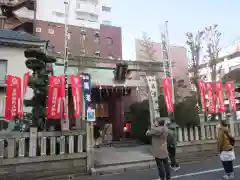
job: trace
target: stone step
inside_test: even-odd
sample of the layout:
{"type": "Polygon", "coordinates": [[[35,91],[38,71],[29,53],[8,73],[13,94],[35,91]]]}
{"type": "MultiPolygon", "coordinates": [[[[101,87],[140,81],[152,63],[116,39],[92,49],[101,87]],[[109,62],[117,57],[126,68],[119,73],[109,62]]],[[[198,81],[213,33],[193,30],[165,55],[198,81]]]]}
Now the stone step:
{"type": "MultiPolygon", "coordinates": [[[[124,139],[126,140],[117,141],[113,141],[111,145],[114,147],[118,148],[121,147],[136,147],[144,144],[140,142],[135,140],[129,139],[124,139]]],[[[105,144],[99,146],[104,147],[105,147],[109,145],[103,145],[105,144]]]]}

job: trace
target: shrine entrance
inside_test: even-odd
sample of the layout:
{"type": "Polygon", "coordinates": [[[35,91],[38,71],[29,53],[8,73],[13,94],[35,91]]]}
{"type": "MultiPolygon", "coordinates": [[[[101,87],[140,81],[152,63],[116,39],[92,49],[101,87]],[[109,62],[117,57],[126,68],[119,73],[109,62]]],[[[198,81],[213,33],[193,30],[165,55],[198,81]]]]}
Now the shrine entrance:
{"type": "Polygon", "coordinates": [[[92,88],[92,98],[91,107],[95,109],[96,111],[96,127],[101,133],[101,144],[109,143],[106,136],[112,136],[107,138],[109,138],[114,141],[118,141],[122,139],[124,136],[125,117],[124,116],[124,103],[121,99],[125,96],[129,96],[131,92],[131,88],[118,87],[108,86],[100,86],[92,88]]]}
{"type": "MultiPolygon", "coordinates": [[[[131,138],[131,133],[127,132],[131,127],[131,123],[125,118],[124,105],[124,97],[131,95],[132,91],[136,90],[137,87],[145,89],[149,86],[149,82],[153,80],[145,77],[147,77],[145,72],[149,72],[152,74],[162,72],[162,63],[158,62],[150,61],[134,61],[116,60],[104,59],[96,57],[82,57],[76,58],[69,60],[68,70],[68,74],[78,74],[85,73],[91,75],[91,101],[90,106],[96,110],[96,122],[95,124],[102,133],[103,138],[106,131],[106,125],[108,126],[108,130],[111,135],[110,139],[114,141],[119,141],[127,138],[131,138]],[[132,73],[135,72],[145,74],[144,78],[137,79],[132,78],[132,73]]],[[[63,75],[63,61],[60,57],[56,63],[55,72],[59,73],[55,75],[63,75]]],[[[151,101],[150,108],[155,109],[155,101],[150,94],[151,101]]]]}

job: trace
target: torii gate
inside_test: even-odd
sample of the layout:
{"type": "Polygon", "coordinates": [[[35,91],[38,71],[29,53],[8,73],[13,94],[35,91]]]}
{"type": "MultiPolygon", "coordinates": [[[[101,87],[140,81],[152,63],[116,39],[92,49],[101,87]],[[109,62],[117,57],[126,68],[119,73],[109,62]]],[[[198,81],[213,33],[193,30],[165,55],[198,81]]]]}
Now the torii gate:
{"type": "MultiPolygon", "coordinates": [[[[143,74],[142,79],[138,80],[130,79],[131,80],[125,79],[127,80],[123,83],[119,83],[112,80],[112,84],[110,85],[125,87],[148,87],[148,95],[150,111],[150,119],[152,124],[154,122],[153,121],[156,116],[160,116],[159,114],[158,99],[158,90],[156,82],[157,77],[155,76],[158,74],[162,72],[163,72],[163,64],[162,62],[152,61],[151,60],[147,61],[141,61],[135,60],[137,61],[125,60],[115,60],[96,57],[89,57],[79,56],[73,58],[69,57],[68,66],[69,67],[73,67],[77,68],[79,72],[82,71],[87,68],[92,69],[98,69],[115,70],[118,63],[119,64],[123,64],[128,66],[128,70],[131,72],[143,72],[143,74]],[[153,87],[155,86],[156,88],[153,87]]],[[[63,66],[63,58],[60,56],[55,56],[57,59],[56,65],[63,66]]],[[[93,79],[92,86],[97,86],[97,84],[93,79]]]]}
{"type": "MultiPolygon", "coordinates": [[[[130,72],[143,72],[144,76],[143,79],[137,80],[125,80],[124,84],[115,82],[112,79],[112,85],[116,86],[135,87],[148,87],[148,97],[149,101],[150,121],[153,126],[155,117],[160,117],[159,109],[158,104],[158,91],[156,79],[156,75],[163,72],[163,65],[161,62],[151,61],[143,61],[115,60],[107,59],[96,57],[86,57],[80,56],[73,58],[69,57],[68,67],[76,67],[81,74],[80,70],[83,70],[87,68],[94,69],[102,69],[115,70],[118,64],[127,65],[130,72]]],[[[93,125],[91,122],[87,122],[86,126],[87,142],[87,169],[90,170],[94,165],[94,146],[93,125]]],[[[64,66],[63,58],[60,56],[56,56],[57,60],[56,65],[64,66]]],[[[92,87],[97,85],[93,78],[92,83],[92,87]]],[[[83,118],[85,117],[83,114],[83,118]]]]}

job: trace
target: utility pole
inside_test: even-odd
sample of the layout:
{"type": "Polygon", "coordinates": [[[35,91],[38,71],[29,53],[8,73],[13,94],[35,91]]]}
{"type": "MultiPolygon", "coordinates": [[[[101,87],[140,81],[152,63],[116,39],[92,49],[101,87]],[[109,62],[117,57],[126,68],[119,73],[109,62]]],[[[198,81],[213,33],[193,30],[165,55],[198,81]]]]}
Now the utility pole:
{"type": "Polygon", "coordinates": [[[69,7],[70,3],[66,0],[64,1],[65,13],[65,32],[64,36],[65,38],[65,43],[64,60],[64,67],[65,85],[65,91],[64,108],[64,115],[65,113],[62,123],[62,130],[65,131],[69,130],[69,126],[68,109],[68,76],[67,72],[68,68],[68,25],[69,7]]]}
{"type": "MultiPolygon", "coordinates": [[[[168,21],[165,21],[165,24],[164,31],[161,32],[162,51],[163,66],[164,72],[164,76],[165,78],[168,77],[171,79],[172,93],[172,100],[173,106],[175,103],[174,84],[173,80],[172,69],[172,63],[170,55],[169,41],[168,26],[168,21]]],[[[173,115],[174,117],[174,112],[173,115]]]]}
{"type": "Polygon", "coordinates": [[[37,0],[33,0],[34,6],[34,12],[33,25],[33,35],[36,35],[36,26],[37,12],[37,0]]]}

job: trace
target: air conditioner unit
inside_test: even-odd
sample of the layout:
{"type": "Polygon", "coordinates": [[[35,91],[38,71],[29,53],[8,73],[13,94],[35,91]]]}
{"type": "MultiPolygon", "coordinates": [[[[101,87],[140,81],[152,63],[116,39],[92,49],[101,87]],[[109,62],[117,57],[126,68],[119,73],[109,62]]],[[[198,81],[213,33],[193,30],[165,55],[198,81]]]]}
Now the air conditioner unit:
{"type": "Polygon", "coordinates": [[[95,37],[100,37],[100,35],[99,31],[95,31],[95,37]]]}
{"type": "Polygon", "coordinates": [[[53,35],[54,33],[54,29],[49,28],[48,31],[48,33],[53,35]]]}
{"type": "Polygon", "coordinates": [[[98,51],[97,51],[93,54],[96,56],[100,56],[100,52],[98,51]]]}
{"type": "Polygon", "coordinates": [[[36,32],[40,33],[41,32],[41,28],[37,27],[39,28],[36,28],[36,32]]]}
{"type": "Polygon", "coordinates": [[[85,49],[81,49],[81,53],[84,54],[86,52],[85,49]]]}

